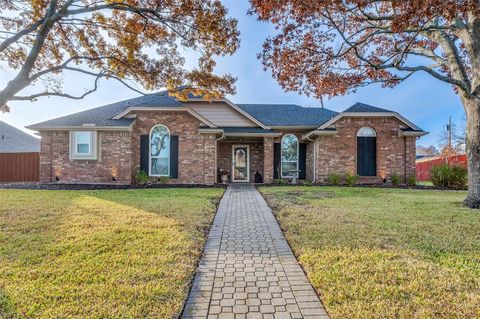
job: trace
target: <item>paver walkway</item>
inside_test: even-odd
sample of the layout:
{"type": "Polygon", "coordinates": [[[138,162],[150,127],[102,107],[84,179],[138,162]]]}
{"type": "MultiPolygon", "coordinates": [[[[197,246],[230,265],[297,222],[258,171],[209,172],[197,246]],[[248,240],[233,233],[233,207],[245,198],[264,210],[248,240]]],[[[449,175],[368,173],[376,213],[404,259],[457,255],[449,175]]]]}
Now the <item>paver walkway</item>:
{"type": "Polygon", "coordinates": [[[229,186],[222,199],[207,241],[204,253],[199,265],[192,288],[181,318],[236,318],[310,318],[327,319],[328,317],[318,297],[297,262],[265,200],[253,186],[245,184],[229,186]]]}

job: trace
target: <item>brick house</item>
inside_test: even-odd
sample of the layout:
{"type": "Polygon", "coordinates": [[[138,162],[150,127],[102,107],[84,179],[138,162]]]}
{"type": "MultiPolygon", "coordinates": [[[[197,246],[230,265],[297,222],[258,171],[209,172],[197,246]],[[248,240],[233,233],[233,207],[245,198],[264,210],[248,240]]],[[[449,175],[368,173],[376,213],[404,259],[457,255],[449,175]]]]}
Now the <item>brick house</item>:
{"type": "Polygon", "coordinates": [[[362,183],[381,183],[395,173],[405,178],[415,175],[415,140],[427,133],[396,112],[358,103],[340,113],[322,108],[306,108],[296,105],[250,104],[236,104],[225,98],[211,101],[193,97],[182,103],[164,91],[159,93],[138,97],[28,126],[41,134],[40,176],[41,182],[92,183],[136,183],[139,171],[145,171],[151,180],[179,184],[213,184],[219,181],[221,171],[227,171],[229,182],[252,182],[256,180],[271,183],[278,178],[291,179],[295,173],[299,178],[319,183],[326,182],[331,174],[358,174],[362,183]]]}

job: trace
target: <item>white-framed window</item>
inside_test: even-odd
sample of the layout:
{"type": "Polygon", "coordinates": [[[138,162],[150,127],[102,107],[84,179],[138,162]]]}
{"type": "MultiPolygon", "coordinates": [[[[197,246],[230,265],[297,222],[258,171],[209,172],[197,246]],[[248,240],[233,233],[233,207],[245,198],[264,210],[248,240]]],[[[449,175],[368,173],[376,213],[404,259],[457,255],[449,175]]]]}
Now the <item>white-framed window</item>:
{"type": "Polygon", "coordinates": [[[149,154],[149,176],[170,176],[170,131],[166,126],[162,125],[156,125],[151,129],[150,134],[150,140],[149,145],[150,149],[149,154]]]}
{"type": "Polygon", "coordinates": [[[361,127],[357,133],[357,137],[376,137],[376,133],[374,129],[370,127],[361,127]]]}
{"type": "Polygon", "coordinates": [[[75,155],[91,156],[92,150],[92,132],[88,131],[78,131],[80,132],[75,132],[75,155]]]}
{"type": "Polygon", "coordinates": [[[71,131],[70,136],[70,159],[90,160],[97,159],[96,141],[97,139],[96,131],[71,131]]]}
{"type": "Polygon", "coordinates": [[[290,172],[293,170],[298,170],[299,146],[298,139],[295,135],[291,134],[287,134],[282,137],[281,144],[281,178],[289,178],[293,177],[293,173],[290,172]]]}

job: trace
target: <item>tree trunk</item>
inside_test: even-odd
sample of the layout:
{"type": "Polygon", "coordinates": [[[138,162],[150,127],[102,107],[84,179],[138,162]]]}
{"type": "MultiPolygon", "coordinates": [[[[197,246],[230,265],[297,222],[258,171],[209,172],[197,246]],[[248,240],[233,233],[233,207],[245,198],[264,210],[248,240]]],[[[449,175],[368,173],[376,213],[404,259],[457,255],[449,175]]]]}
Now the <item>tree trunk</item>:
{"type": "Polygon", "coordinates": [[[466,148],[468,167],[468,195],[464,202],[467,207],[480,209],[480,99],[470,99],[462,98],[466,113],[467,120],[466,139],[466,148]]]}

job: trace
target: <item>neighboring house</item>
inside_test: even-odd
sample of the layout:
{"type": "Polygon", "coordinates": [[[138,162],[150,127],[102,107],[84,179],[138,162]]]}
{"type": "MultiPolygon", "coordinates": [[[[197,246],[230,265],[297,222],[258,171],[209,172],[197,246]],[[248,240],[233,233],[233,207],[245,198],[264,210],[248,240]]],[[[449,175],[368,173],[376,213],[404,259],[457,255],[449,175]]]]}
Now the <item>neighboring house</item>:
{"type": "Polygon", "coordinates": [[[426,133],[398,113],[364,104],[358,103],[340,113],[322,108],[305,108],[297,105],[271,104],[236,104],[225,98],[209,101],[194,96],[181,103],[164,91],[111,104],[29,126],[41,134],[41,181],[116,183],[135,183],[138,172],[144,170],[153,182],[160,179],[173,184],[213,184],[217,182],[219,169],[229,171],[230,182],[253,182],[257,172],[261,175],[264,182],[269,183],[278,178],[291,178],[295,170],[299,170],[299,178],[325,183],[331,174],[359,174],[360,182],[380,183],[394,173],[407,177],[415,174],[415,140],[426,133]]]}
{"type": "Polygon", "coordinates": [[[4,122],[0,121],[0,182],[37,182],[39,179],[39,162],[40,140],[14,127],[9,125],[4,122]]]}
{"type": "Polygon", "coordinates": [[[0,121],[0,153],[25,153],[40,152],[40,139],[30,135],[4,122],[0,121]]]}

